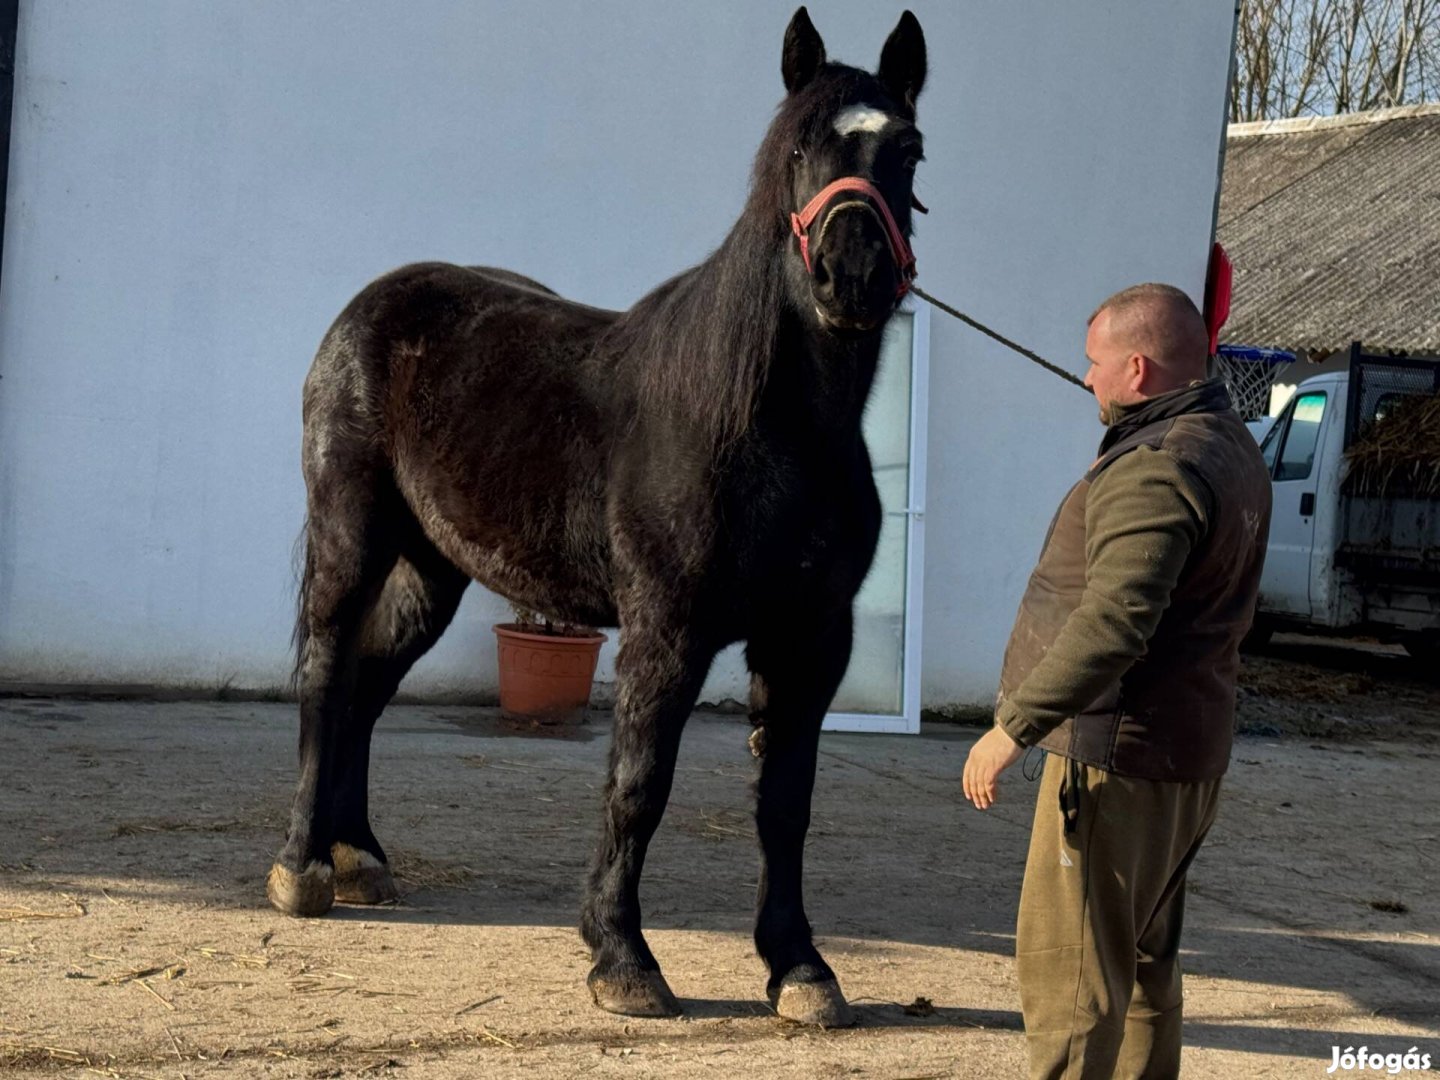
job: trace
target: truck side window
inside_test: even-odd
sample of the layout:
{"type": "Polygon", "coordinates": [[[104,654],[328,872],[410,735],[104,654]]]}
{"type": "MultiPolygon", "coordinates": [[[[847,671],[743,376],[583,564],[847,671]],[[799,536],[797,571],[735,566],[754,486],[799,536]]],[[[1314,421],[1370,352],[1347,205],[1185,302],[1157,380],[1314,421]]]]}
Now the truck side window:
{"type": "Polygon", "coordinates": [[[1307,392],[1296,399],[1273,479],[1277,481],[1306,479],[1311,475],[1319,432],[1328,396],[1323,392],[1307,392]]]}

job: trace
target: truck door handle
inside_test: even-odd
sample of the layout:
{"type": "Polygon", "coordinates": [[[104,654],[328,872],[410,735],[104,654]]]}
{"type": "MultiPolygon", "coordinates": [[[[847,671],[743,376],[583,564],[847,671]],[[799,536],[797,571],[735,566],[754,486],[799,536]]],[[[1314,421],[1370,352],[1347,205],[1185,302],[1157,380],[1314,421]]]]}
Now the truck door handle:
{"type": "Polygon", "coordinates": [[[1312,492],[1302,493],[1299,504],[1299,512],[1302,517],[1308,517],[1313,515],[1315,504],[1315,494],[1312,492]]]}

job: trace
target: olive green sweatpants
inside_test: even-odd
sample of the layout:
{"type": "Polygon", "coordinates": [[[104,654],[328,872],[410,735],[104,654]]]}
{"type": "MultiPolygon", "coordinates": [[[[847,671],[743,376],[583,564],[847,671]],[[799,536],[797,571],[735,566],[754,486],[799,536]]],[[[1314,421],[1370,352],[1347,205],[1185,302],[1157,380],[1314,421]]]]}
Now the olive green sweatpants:
{"type": "Polygon", "coordinates": [[[1018,917],[1017,963],[1032,1080],[1125,1077],[1177,1077],[1180,1063],[1182,1000],[1179,954],[1186,873],[1216,815],[1220,780],[1186,783],[1149,781],[1122,776],[1049,754],[1038,797],[1018,917]],[[1066,831],[1068,797],[1070,832],[1066,831]]]}

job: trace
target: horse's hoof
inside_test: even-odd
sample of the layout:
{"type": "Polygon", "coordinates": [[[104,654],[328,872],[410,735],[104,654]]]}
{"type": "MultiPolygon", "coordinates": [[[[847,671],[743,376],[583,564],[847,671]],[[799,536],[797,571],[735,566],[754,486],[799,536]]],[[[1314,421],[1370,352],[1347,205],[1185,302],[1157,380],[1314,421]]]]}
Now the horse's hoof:
{"type": "Polygon", "coordinates": [[[594,1002],[598,1007],[610,1012],[633,1017],[668,1018],[682,1015],[681,1005],[658,970],[636,972],[632,971],[616,975],[603,975],[593,970],[587,980],[594,1002]]]}
{"type": "Polygon", "coordinates": [[[837,981],[830,979],[816,982],[784,981],[778,988],[768,991],[771,1003],[779,1017],[798,1023],[825,1028],[840,1028],[853,1026],[858,1018],[841,991],[837,981]]]}
{"type": "Polygon", "coordinates": [[[388,866],[369,852],[343,843],[335,843],[331,850],[334,867],[334,899],[340,902],[354,904],[379,904],[399,899],[398,891],[388,866]]]}
{"type": "Polygon", "coordinates": [[[274,864],[267,879],[266,894],[273,907],[286,914],[299,917],[313,917],[323,915],[332,908],[335,897],[332,867],[318,862],[309,862],[301,874],[296,874],[279,863],[274,864]]]}

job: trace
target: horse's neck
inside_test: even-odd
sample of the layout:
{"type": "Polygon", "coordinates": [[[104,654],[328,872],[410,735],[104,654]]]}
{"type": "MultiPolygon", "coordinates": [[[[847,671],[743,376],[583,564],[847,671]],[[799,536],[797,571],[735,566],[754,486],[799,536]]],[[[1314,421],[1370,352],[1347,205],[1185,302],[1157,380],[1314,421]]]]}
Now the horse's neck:
{"type": "Polygon", "coordinates": [[[879,357],[880,339],[878,333],[861,339],[840,339],[803,325],[797,316],[783,319],[760,411],[770,422],[796,425],[833,446],[853,443],[859,436],[864,407],[873,383],[879,357]]]}

